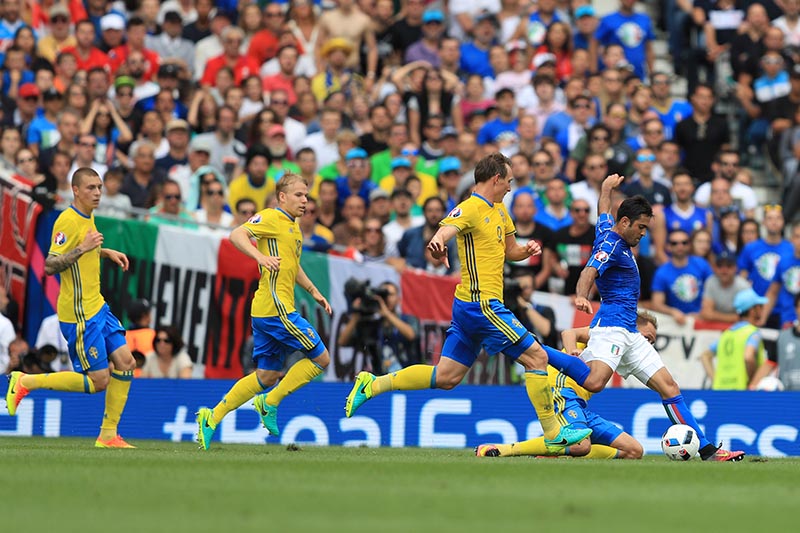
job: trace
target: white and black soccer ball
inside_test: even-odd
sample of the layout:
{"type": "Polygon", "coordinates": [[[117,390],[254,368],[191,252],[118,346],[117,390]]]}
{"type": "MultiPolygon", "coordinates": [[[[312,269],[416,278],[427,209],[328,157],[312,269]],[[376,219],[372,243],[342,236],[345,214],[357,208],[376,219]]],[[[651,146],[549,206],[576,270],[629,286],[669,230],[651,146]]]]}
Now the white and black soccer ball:
{"type": "Polygon", "coordinates": [[[661,442],[662,450],[669,459],[677,461],[687,461],[696,456],[699,450],[700,442],[695,430],[689,426],[681,424],[676,424],[667,429],[663,435],[661,442]]]}

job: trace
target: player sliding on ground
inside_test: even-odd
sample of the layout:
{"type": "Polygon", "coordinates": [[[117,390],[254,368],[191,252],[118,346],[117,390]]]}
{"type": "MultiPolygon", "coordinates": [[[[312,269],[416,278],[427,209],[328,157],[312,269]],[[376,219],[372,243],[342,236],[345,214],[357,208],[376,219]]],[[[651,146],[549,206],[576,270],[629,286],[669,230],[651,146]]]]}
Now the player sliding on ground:
{"type": "MultiPolygon", "coordinates": [[[[475,452],[478,457],[535,456],[568,456],[599,459],[641,459],[644,450],[638,441],[615,425],[589,410],[587,405],[592,393],[577,385],[575,381],[548,365],[548,379],[553,391],[556,413],[562,423],[569,423],[576,427],[585,427],[592,430],[591,438],[559,451],[550,451],[545,445],[543,437],[536,438],[510,444],[483,444],[476,447],[475,452]]],[[[580,353],[588,341],[590,333],[589,326],[562,331],[562,337],[565,353],[580,353]]],[[[637,330],[653,345],[656,339],[657,320],[651,313],[640,310],[637,314],[637,330]]]]}
{"type": "Polygon", "coordinates": [[[377,395],[394,390],[414,390],[430,388],[452,389],[460,383],[473,364],[482,346],[491,354],[503,353],[520,363],[525,369],[526,390],[542,425],[547,446],[557,449],[576,444],[590,435],[592,430],[560,425],[553,411],[553,399],[547,376],[547,355],[542,347],[503,304],[503,268],[505,260],[518,261],[541,253],[541,247],[533,239],[524,246],[518,245],[515,238],[515,226],[501,201],[509,190],[512,177],[509,159],[497,152],[480,160],[475,169],[475,188],[473,194],[449,213],[428,245],[428,250],[435,259],[447,262],[447,242],[458,235],[458,251],[462,269],[461,283],[456,287],[451,323],[438,365],[414,365],[397,372],[378,377],[366,372],[359,373],[345,406],[346,417],[351,417],[361,404],[377,395]]]}
{"type": "Polygon", "coordinates": [[[706,438],[686,403],[678,386],[653,346],[636,329],[637,306],[640,290],[640,275],[631,247],[636,246],[646,233],[653,216],[652,209],[646,199],[640,196],[625,199],[618,209],[616,222],[611,214],[611,192],[623,182],[624,178],[615,174],[606,178],[602,185],[598,206],[599,215],[592,255],[581,275],[577,285],[575,305],[578,310],[591,314],[593,309],[587,297],[595,281],[601,298],[599,311],[592,321],[589,342],[579,357],[551,357],[550,364],[573,379],[586,390],[596,393],[603,389],[615,371],[625,378],[632,375],[661,396],[663,405],[672,423],[688,425],[695,429],[700,440],[700,454],[703,460],[724,461],[737,461],[743,458],[745,452],[725,450],[717,447],[706,438]]]}
{"type": "Polygon", "coordinates": [[[69,356],[75,371],[30,375],[15,371],[11,373],[6,399],[9,414],[14,416],[22,399],[32,390],[44,389],[91,394],[106,390],[105,410],[100,430],[95,446],[102,448],[135,448],[117,434],[118,423],[126,403],[136,362],[126,344],[125,330],[106,304],[100,291],[100,258],[108,258],[126,271],[130,263],[124,253],[102,247],[103,235],[97,231],[93,215],[102,195],[102,181],[96,171],[86,166],[76,170],[72,178],[73,204],[59,215],[55,223],[49,253],[45,263],[46,275],[61,273],[61,284],[57,304],[57,313],[61,331],[68,343],[69,356]],[[109,369],[109,360],[114,362],[114,370],[109,369]]]}
{"type": "Polygon", "coordinates": [[[255,397],[254,405],[265,428],[274,436],[278,436],[277,407],[284,398],[320,375],[329,364],[329,354],[315,329],[295,310],[294,297],[295,282],[305,289],[327,313],[332,314],[330,305],[304,272],[300,265],[303,237],[297,220],[306,210],[308,187],[305,178],[288,172],[275,184],[279,207],[262,210],[241,226],[232,231],[230,240],[241,252],[257,261],[261,272],[261,278],[252,303],[252,324],[254,341],[253,358],[257,367],[255,372],[239,380],[213,409],[201,408],[197,414],[198,440],[202,449],[207,450],[217,426],[227,414],[255,397]],[[286,356],[297,351],[303,352],[306,357],[295,363],[276,387],[267,394],[260,394],[278,381],[286,356]],[[251,238],[257,241],[257,248],[251,244],[251,238]]]}

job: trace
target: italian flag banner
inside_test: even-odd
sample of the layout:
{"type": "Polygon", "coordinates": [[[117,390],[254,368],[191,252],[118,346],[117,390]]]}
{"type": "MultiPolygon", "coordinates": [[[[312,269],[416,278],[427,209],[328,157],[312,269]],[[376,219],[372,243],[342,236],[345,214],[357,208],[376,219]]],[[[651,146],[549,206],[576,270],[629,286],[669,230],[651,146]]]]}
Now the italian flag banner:
{"type": "MultiPolygon", "coordinates": [[[[251,356],[248,340],[251,335],[250,317],[251,301],[261,279],[256,263],[236,250],[223,233],[201,231],[164,224],[96,217],[97,228],[105,237],[104,246],[127,253],[130,261],[129,272],[123,272],[111,262],[104,261],[101,276],[103,294],[116,315],[127,324],[126,310],[133,299],[146,298],[153,306],[154,325],[178,326],[191,358],[205,367],[205,377],[235,379],[242,376],[242,358],[251,356]]],[[[349,348],[336,346],[337,334],[346,322],[348,306],[343,287],[348,279],[370,280],[373,286],[389,280],[400,286],[400,276],[394,269],[382,264],[359,263],[346,259],[306,251],[301,257],[301,266],[330,303],[334,314],[330,316],[302,289],[296,288],[296,307],[315,327],[331,353],[332,361],[325,379],[334,380],[349,379],[364,365],[360,355],[349,348]]]]}

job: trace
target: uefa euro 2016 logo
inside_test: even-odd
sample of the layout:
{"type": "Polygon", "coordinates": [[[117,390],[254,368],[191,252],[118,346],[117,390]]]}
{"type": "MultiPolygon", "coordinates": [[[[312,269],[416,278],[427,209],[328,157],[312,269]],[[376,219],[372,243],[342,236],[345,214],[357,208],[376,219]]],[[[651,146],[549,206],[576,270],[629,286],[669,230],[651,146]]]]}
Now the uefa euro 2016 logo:
{"type": "Polygon", "coordinates": [[[60,246],[66,243],[67,239],[66,235],[62,232],[57,232],[54,237],[54,243],[59,246],[60,246]]]}

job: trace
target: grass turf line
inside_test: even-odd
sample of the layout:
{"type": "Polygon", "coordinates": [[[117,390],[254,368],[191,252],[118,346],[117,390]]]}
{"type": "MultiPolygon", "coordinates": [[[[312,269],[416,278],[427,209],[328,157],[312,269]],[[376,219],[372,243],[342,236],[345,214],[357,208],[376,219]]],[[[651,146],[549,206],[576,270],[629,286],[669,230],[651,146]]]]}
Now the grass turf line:
{"type": "Polygon", "coordinates": [[[87,439],[0,438],[0,495],[3,531],[93,532],[274,531],[460,531],[613,531],[617,533],[649,531],[746,531],[754,533],[779,525],[793,530],[793,511],[800,496],[800,459],[775,459],[734,463],[672,462],[661,456],[649,456],[641,461],[597,461],[475,458],[470,450],[317,447],[303,446],[296,452],[279,445],[253,446],[214,443],[214,448],[204,453],[190,443],[137,441],[138,450],[100,450],[87,439]],[[16,530],[5,528],[11,523],[25,526],[16,530]]]}

